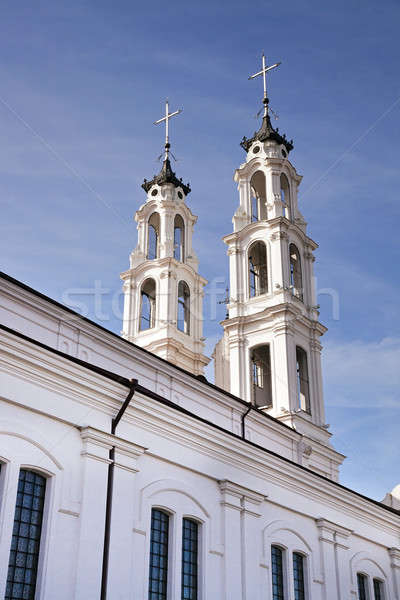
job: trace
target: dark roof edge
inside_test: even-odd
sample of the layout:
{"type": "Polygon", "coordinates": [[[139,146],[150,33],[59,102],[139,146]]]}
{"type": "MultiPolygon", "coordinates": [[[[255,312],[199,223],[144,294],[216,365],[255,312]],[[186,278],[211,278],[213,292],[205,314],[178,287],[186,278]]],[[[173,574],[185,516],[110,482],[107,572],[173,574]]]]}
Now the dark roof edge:
{"type": "MultiPolygon", "coordinates": [[[[274,456],[324,481],[367,501],[400,517],[400,511],[362,494],[324,476],[277,453],[251,441],[243,438],[239,435],[216,424],[176,404],[139,384],[135,389],[138,392],[149,397],[158,402],[226,434],[270,455],[274,456]]],[[[104,377],[112,380],[130,389],[132,384],[129,379],[121,376],[90,363],[64,353],[4,325],[0,323],[0,329],[27,341],[50,352],[92,371],[104,377]]]]}
{"type": "MultiPolygon", "coordinates": [[[[132,346],[137,350],[146,354],[176,370],[196,380],[196,383],[201,383],[236,401],[243,406],[248,407],[248,403],[242,399],[210,382],[203,376],[198,376],[177,365],[173,364],[167,360],[123,338],[119,335],[92,320],[87,317],[81,315],[72,309],[61,303],[25,284],[5,273],[0,271],[0,277],[38,297],[71,314],[87,323],[116,338],[123,343],[132,346]]],[[[289,426],[270,415],[263,412],[258,413],[264,417],[293,433],[297,433],[289,426]]]]}

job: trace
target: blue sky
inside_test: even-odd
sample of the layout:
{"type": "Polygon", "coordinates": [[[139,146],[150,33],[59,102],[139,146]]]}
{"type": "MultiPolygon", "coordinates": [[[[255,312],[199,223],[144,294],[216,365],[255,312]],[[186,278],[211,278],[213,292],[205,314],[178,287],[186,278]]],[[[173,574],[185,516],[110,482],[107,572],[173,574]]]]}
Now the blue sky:
{"type": "MultiPolygon", "coordinates": [[[[35,3],[3,1],[0,25],[0,198],[1,213],[0,250],[2,270],[60,301],[75,289],[93,287],[96,280],[109,292],[103,296],[104,325],[119,333],[122,324],[112,315],[111,304],[120,291],[119,273],[128,267],[128,255],[137,242],[133,214],[145,197],[139,185],[161,168],[155,160],[162,150],[162,130],[151,123],[161,115],[163,101],[168,95],[172,108],[184,106],[184,114],[172,122],[172,140],[176,173],[193,186],[188,203],[198,218],[194,242],[200,261],[200,272],[222,290],[227,276],[227,259],[221,237],[231,231],[231,218],[239,200],[232,175],[244,158],[239,139],[257,129],[255,115],[260,107],[261,82],[247,82],[247,76],[258,69],[261,51],[283,65],[270,76],[271,105],[279,114],[278,127],[296,142],[290,158],[303,178],[299,205],[308,222],[310,236],[320,244],[316,261],[317,289],[333,289],[339,301],[339,315],[333,315],[330,295],[320,295],[321,320],[330,328],[323,341],[326,411],[336,447],[349,457],[342,468],[342,482],[379,500],[399,482],[400,351],[398,226],[400,215],[399,198],[400,96],[398,31],[400,11],[398,2],[340,1],[333,4],[314,1],[190,2],[75,1],[62,2],[43,0],[35,3]]],[[[225,316],[222,305],[214,319],[206,295],[205,324],[209,353],[221,332],[218,322],[225,316]]],[[[91,296],[75,296],[87,303],[89,317],[96,318],[91,296]]]]}

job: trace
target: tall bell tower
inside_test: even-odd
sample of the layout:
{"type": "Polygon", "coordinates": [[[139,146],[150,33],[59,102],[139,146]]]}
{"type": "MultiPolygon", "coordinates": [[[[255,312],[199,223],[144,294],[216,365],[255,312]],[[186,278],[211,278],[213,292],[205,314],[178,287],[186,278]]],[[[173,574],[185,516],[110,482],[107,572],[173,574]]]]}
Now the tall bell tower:
{"type": "Polygon", "coordinates": [[[243,138],[241,145],[246,153],[245,161],[235,172],[234,179],[238,185],[239,205],[233,217],[233,232],[223,238],[228,247],[230,271],[230,296],[228,306],[228,317],[222,323],[224,334],[214,351],[216,384],[231,392],[309,437],[327,445],[330,436],[325,423],[321,368],[321,349],[320,338],[327,330],[318,320],[313,273],[314,251],[318,246],[307,234],[305,221],[298,207],[298,188],[302,179],[289,159],[294,144],[272,126],[266,86],[266,73],[281,63],[267,67],[263,56],[262,70],[248,79],[262,75],[264,80],[264,112],[261,127],[250,139],[243,138]]]}
{"type": "Polygon", "coordinates": [[[189,184],[184,184],[173,172],[170,161],[169,119],[182,111],[170,113],[167,100],[165,116],[155,123],[165,123],[166,132],[164,161],[160,173],[147,182],[146,178],[142,186],[147,195],[145,203],[135,213],[138,232],[138,244],[130,256],[130,268],[122,274],[124,297],[123,337],[175,364],[197,375],[201,375],[210,359],[203,354],[204,345],[203,330],[203,289],[207,282],[198,272],[198,260],[192,246],[193,227],[197,219],[186,204],[186,199],[191,190],[189,184]]]}

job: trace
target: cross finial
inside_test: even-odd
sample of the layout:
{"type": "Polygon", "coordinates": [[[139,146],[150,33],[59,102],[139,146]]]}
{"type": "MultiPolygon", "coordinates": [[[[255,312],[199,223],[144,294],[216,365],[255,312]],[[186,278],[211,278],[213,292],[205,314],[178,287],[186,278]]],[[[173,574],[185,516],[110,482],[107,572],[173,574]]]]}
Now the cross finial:
{"type": "Polygon", "coordinates": [[[164,160],[167,160],[169,156],[170,143],[169,142],[169,120],[170,118],[179,114],[182,112],[182,109],[179,109],[169,114],[169,102],[166,98],[165,107],[165,116],[154,122],[155,126],[156,125],[165,121],[166,132],[165,135],[165,155],[164,160]]]}
{"type": "Polygon", "coordinates": [[[273,69],[278,67],[282,62],[278,62],[270,66],[267,66],[265,56],[263,52],[262,57],[262,70],[252,75],[247,79],[251,80],[261,75],[263,76],[264,92],[263,102],[264,104],[264,117],[268,115],[268,104],[269,100],[267,94],[267,72],[273,69]]]}

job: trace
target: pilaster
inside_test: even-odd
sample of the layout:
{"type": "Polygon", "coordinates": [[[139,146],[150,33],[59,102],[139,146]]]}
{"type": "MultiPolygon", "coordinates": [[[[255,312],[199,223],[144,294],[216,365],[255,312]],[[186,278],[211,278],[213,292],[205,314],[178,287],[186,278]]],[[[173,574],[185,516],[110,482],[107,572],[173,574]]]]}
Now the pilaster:
{"type": "Polygon", "coordinates": [[[261,545],[261,533],[259,523],[260,514],[259,509],[261,504],[265,498],[265,496],[227,480],[222,480],[219,484],[222,498],[221,502],[224,537],[224,600],[260,600],[259,560],[261,545]]]}
{"type": "Polygon", "coordinates": [[[387,550],[389,551],[391,570],[393,583],[393,587],[395,592],[395,598],[400,598],[400,548],[391,548],[387,550]]]}
{"type": "Polygon", "coordinates": [[[321,569],[324,578],[323,593],[324,600],[330,600],[334,598],[338,600],[348,600],[350,595],[351,583],[351,577],[348,552],[349,548],[348,539],[353,532],[348,529],[320,517],[316,522],[319,534],[321,569]]]}
{"type": "Polygon", "coordinates": [[[80,600],[96,600],[100,597],[104,538],[105,516],[109,456],[109,451],[112,446],[110,436],[92,428],[88,427],[81,430],[82,448],[81,454],[83,466],[82,473],[82,490],[79,539],[75,599],[80,600]]]}

